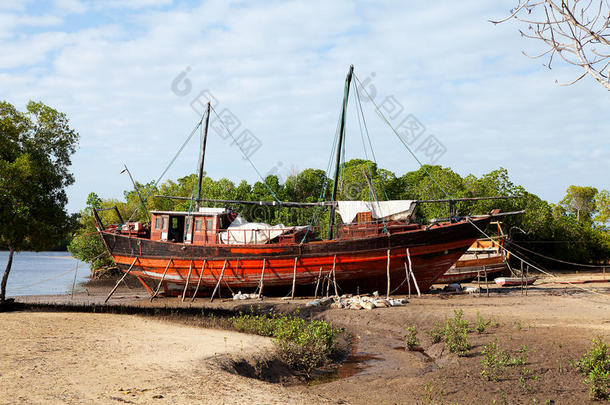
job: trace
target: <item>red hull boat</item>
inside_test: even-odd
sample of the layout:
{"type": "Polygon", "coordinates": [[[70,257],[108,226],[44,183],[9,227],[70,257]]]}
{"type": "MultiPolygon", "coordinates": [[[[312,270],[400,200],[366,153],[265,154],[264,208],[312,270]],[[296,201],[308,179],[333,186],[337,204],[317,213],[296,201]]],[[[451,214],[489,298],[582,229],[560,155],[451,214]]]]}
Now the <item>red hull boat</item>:
{"type": "MultiPolygon", "coordinates": [[[[211,289],[218,285],[235,289],[243,289],[259,287],[304,286],[311,286],[321,279],[335,279],[339,288],[345,291],[354,292],[358,289],[363,291],[386,290],[388,269],[390,277],[390,289],[399,292],[407,291],[412,280],[406,280],[406,271],[410,259],[412,272],[420,290],[426,291],[435,280],[449,269],[477,238],[478,230],[465,220],[457,223],[445,223],[426,228],[418,225],[412,225],[394,232],[365,237],[358,237],[301,243],[285,242],[256,245],[240,244],[231,245],[211,243],[200,245],[153,240],[149,238],[127,234],[112,228],[101,232],[108,250],[119,267],[142,279],[160,280],[167,294],[181,294],[184,290],[211,289]]],[[[492,216],[471,219],[481,229],[487,225],[492,216]]]]}
{"type": "MultiPolygon", "coordinates": [[[[356,201],[336,201],[342,156],[346,111],[353,69],[352,65],[346,78],[343,104],[335,154],[334,177],[331,201],[311,203],[271,201],[245,201],[211,200],[200,197],[207,131],[211,108],[209,102],[205,116],[198,124],[204,127],[196,198],[190,198],[196,208],[190,212],[152,211],[150,224],[120,221],[122,225],[105,227],[94,209],[96,225],[108,250],[116,263],[124,272],[134,274],[154,295],[163,286],[167,294],[195,295],[198,291],[228,287],[233,290],[258,288],[259,295],[264,287],[291,288],[293,294],[296,288],[326,282],[327,290],[331,283],[338,291],[357,292],[403,292],[412,287],[424,291],[440,276],[449,269],[476,239],[480,231],[488,225],[493,215],[459,219],[454,217],[425,226],[411,223],[415,205],[414,201],[356,201]],[[235,212],[222,208],[199,207],[199,203],[208,201],[213,203],[268,205],[288,207],[323,207],[329,209],[328,237],[324,240],[309,227],[288,227],[246,223],[235,212]],[[143,279],[153,280],[157,287],[154,293],[143,279]],[[344,222],[339,227],[334,224],[336,211],[344,222]]],[[[366,177],[373,196],[375,191],[366,177]]],[[[452,204],[456,200],[444,200],[452,204]]]]}

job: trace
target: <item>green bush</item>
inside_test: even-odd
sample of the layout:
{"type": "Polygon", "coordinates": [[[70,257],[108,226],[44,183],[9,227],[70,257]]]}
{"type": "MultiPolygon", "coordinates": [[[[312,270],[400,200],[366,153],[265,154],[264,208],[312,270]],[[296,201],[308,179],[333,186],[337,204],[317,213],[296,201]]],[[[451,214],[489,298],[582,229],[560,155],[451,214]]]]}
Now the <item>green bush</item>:
{"type": "Polygon", "coordinates": [[[444,329],[443,325],[439,322],[435,322],[434,324],[434,328],[432,330],[426,331],[426,333],[430,338],[433,344],[441,342],[442,339],[444,335],[444,329]]]}
{"type": "Polygon", "coordinates": [[[472,347],[468,339],[468,334],[470,330],[468,321],[462,319],[463,314],[463,310],[454,310],[454,318],[446,321],[444,332],[445,344],[450,352],[455,353],[459,356],[465,356],[472,347]]]}
{"type": "Polygon", "coordinates": [[[328,363],[337,350],[339,329],[335,328],[330,324],[322,320],[306,320],[297,316],[271,313],[267,315],[241,314],[231,319],[234,328],[239,331],[273,337],[273,341],[278,350],[279,357],[290,367],[296,370],[302,371],[309,377],[313,369],[328,363]]]}
{"type": "Polygon", "coordinates": [[[475,329],[479,334],[483,333],[486,329],[488,325],[488,323],[484,321],[484,320],[480,314],[481,313],[477,312],[476,322],[475,329]]]}
{"type": "Polygon", "coordinates": [[[481,361],[482,370],[480,374],[490,381],[500,381],[505,374],[508,357],[509,357],[506,351],[498,349],[497,338],[495,340],[484,346],[482,351],[483,357],[481,361]]]}
{"type": "Polygon", "coordinates": [[[419,345],[418,338],[417,340],[416,334],[417,336],[417,331],[415,327],[411,326],[406,328],[407,329],[407,333],[405,339],[405,345],[408,350],[412,350],[416,349],[419,345]]]}
{"type": "Polygon", "coordinates": [[[576,364],[577,369],[587,376],[584,382],[589,388],[591,399],[602,400],[610,398],[610,352],[607,344],[603,341],[601,337],[592,340],[592,346],[580,359],[576,364]]]}

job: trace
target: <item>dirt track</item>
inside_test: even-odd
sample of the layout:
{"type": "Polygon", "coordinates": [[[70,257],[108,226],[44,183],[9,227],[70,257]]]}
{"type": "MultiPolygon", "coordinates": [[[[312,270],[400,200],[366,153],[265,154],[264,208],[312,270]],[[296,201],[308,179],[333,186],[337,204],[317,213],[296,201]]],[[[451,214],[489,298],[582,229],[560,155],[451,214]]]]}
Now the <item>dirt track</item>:
{"type": "MultiPolygon", "coordinates": [[[[582,378],[569,364],[569,360],[578,358],[588,347],[592,338],[600,335],[610,341],[610,282],[575,286],[551,284],[549,279],[543,281],[523,295],[517,290],[492,290],[491,295],[451,295],[431,294],[411,299],[407,306],[369,311],[323,310],[314,315],[344,327],[354,336],[355,350],[362,362],[341,367],[338,374],[352,376],[321,384],[282,386],[229,373],[217,367],[216,358],[255,356],[271,349],[268,339],[224,331],[203,329],[134,316],[66,313],[0,313],[0,337],[5,343],[0,356],[1,386],[0,402],[52,402],[75,403],[92,400],[97,402],[170,403],[196,402],[211,403],[245,401],[252,403],[461,403],[527,403],[553,401],[567,404],[588,402],[588,394],[582,378]],[[462,309],[467,320],[473,322],[478,311],[485,319],[496,318],[501,326],[469,335],[474,347],[467,357],[460,358],[445,351],[442,343],[432,345],[425,333],[434,323],[453,316],[453,309],[462,309]],[[496,338],[500,347],[514,353],[525,344],[528,351],[527,373],[530,377],[523,383],[519,381],[520,369],[512,368],[501,382],[486,381],[480,375],[481,347],[496,338]],[[402,350],[406,326],[416,326],[423,353],[402,350]],[[582,288],[598,292],[585,293],[582,288]]],[[[182,303],[176,298],[160,299],[152,304],[143,298],[146,292],[121,287],[115,302],[139,306],[236,308],[236,302],[216,300],[213,304],[199,298],[194,304],[182,303]]],[[[272,298],[261,304],[290,311],[308,300],[291,303],[272,298]]],[[[80,302],[96,301],[105,296],[101,293],[75,298],[80,302]]],[[[39,297],[28,301],[52,299],[39,297]]],[[[257,305],[255,301],[241,306],[257,305]]]]}

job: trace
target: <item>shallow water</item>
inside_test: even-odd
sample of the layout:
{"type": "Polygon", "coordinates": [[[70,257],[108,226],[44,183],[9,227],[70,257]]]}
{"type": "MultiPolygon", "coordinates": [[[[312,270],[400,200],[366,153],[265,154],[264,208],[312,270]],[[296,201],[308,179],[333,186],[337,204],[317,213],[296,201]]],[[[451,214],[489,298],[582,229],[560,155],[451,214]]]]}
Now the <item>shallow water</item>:
{"type": "MultiPolygon", "coordinates": [[[[90,273],[89,265],[72,257],[69,252],[15,252],[13,262],[7,285],[7,296],[62,294],[71,292],[75,271],[77,275],[75,291],[82,290],[79,284],[88,280],[90,273]],[[78,263],[78,271],[76,268],[78,263]]],[[[9,255],[9,251],[0,251],[0,274],[3,274],[9,255]]]]}

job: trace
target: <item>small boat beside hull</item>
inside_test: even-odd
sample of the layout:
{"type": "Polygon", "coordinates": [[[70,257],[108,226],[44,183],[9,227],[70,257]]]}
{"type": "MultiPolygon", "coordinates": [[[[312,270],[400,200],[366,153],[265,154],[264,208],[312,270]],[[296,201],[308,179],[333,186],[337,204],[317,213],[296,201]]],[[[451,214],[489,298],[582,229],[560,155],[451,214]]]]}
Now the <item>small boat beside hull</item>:
{"type": "Polygon", "coordinates": [[[538,277],[536,276],[531,276],[529,277],[522,277],[524,278],[516,277],[500,277],[495,279],[494,281],[498,286],[503,287],[508,287],[534,284],[538,277]]]}

